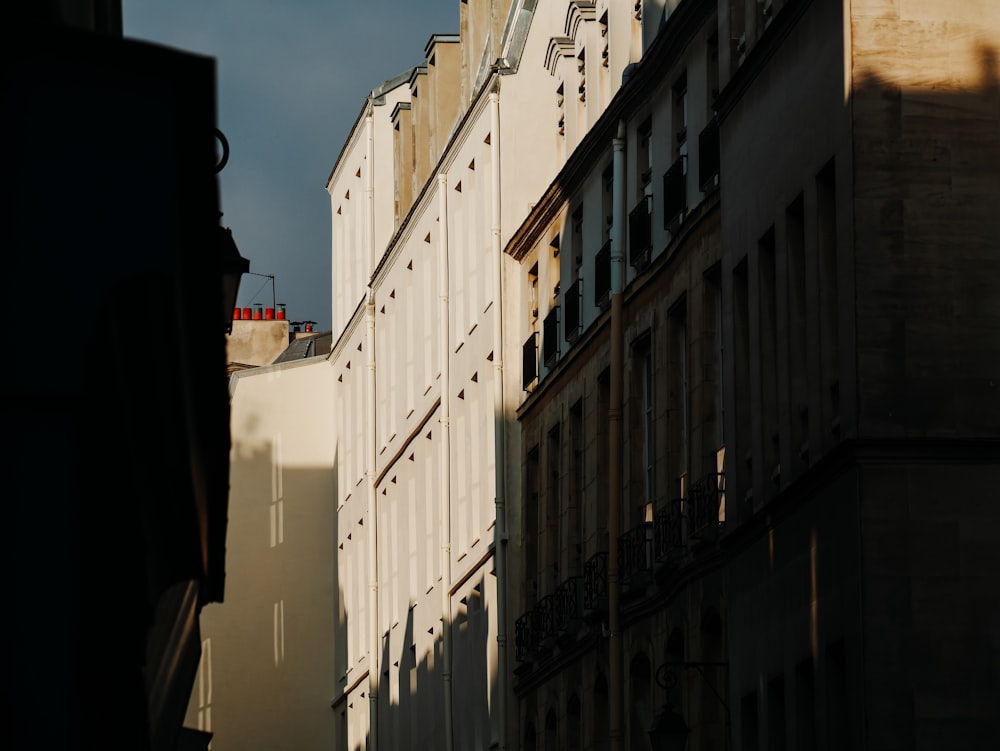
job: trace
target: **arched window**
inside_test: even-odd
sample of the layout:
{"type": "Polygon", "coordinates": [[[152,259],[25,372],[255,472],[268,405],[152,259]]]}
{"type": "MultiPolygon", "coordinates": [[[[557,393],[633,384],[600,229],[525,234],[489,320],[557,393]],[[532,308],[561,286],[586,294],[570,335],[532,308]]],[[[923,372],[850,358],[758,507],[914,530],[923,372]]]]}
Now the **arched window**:
{"type": "Polygon", "coordinates": [[[523,747],[524,751],[536,751],[537,746],[536,737],[537,733],[533,722],[528,721],[525,726],[523,742],[523,747]]]}
{"type": "Polygon", "coordinates": [[[544,735],[545,735],[545,750],[559,748],[558,739],[557,717],[554,709],[549,709],[546,715],[544,735]]]}

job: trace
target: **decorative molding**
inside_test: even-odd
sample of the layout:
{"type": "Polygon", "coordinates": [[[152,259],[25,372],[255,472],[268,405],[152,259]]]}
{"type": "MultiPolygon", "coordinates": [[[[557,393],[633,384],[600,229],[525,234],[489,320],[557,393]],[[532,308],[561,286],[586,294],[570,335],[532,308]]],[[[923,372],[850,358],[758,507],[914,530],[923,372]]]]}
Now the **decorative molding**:
{"type": "Polygon", "coordinates": [[[591,0],[570,0],[568,5],[564,31],[565,35],[575,40],[581,23],[585,21],[593,21],[596,16],[595,3],[591,0]]]}
{"type": "Polygon", "coordinates": [[[575,51],[575,46],[572,38],[559,36],[550,38],[545,58],[545,65],[552,76],[556,76],[556,70],[560,59],[564,57],[570,57],[574,55],[575,51]]]}

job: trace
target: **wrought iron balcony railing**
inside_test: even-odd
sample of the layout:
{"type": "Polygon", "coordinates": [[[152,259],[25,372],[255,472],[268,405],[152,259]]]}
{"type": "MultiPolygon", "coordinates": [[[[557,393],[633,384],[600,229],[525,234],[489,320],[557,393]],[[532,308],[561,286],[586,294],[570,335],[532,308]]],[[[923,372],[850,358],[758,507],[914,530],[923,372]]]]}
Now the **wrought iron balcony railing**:
{"type": "Polygon", "coordinates": [[[551,617],[553,632],[557,635],[572,632],[575,626],[583,616],[583,576],[573,576],[562,582],[553,594],[551,617]]]}
{"type": "Polygon", "coordinates": [[[647,573],[651,570],[653,561],[653,522],[643,522],[619,537],[618,561],[620,578],[623,584],[634,583],[640,574],[647,573]]]}
{"type": "Polygon", "coordinates": [[[515,657],[516,661],[521,662],[525,661],[535,650],[537,641],[532,630],[532,611],[531,609],[515,620],[515,657]]]}
{"type": "Polygon", "coordinates": [[[608,584],[608,552],[598,552],[585,563],[583,582],[583,600],[584,608],[588,611],[604,611],[607,606],[608,584]]]}
{"type": "Polygon", "coordinates": [[[666,506],[655,512],[654,519],[654,557],[657,562],[663,562],[683,551],[682,505],[683,500],[678,498],[668,502],[666,506]]]}
{"type": "Polygon", "coordinates": [[[725,478],[723,473],[710,473],[697,482],[691,485],[687,492],[687,509],[689,537],[700,539],[713,536],[718,530],[721,502],[724,496],[725,484],[725,478]]]}
{"type": "Polygon", "coordinates": [[[544,646],[546,641],[554,635],[554,622],[555,596],[551,594],[541,598],[532,611],[532,627],[535,637],[535,645],[536,649],[544,646]]]}

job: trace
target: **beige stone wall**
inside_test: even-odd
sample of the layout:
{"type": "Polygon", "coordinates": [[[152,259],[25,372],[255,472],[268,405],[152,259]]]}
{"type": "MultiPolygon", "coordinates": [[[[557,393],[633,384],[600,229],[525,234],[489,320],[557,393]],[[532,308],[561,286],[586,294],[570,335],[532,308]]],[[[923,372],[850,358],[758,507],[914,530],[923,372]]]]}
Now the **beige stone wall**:
{"type": "Polygon", "coordinates": [[[1000,421],[1000,383],[996,379],[1000,350],[1000,305],[994,286],[1000,272],[997,249],[1000,238],[1000,180],[1000,5],[993,3],[874,2],[867,0],[851,3],[852,74],[849,100],[854,119],[855,215],[860,433],[867,436],[993,436],[1000,421]]]}
{"type": "Polygon", "coordinates": [[[227,336],[227,362],[257,366],[270,365],[289,345],[289,330],[288,321],[266,320],[233,320],[232,333],[227,336]]]}
{"type": "Polygon", "coordinates": [[[335,725],[329,703],[335,692],[335,634],[346,625],[338,619],[339,592],[336,583],[336,514],[330,500],[335,486],[331,369],[324,359],[259,368],[239,373],[232,390],[232,437],[225,602],[206,607],[201,616],[203,654],[185,725],[214,732],[214,749],[276,748],[325,749],[335,747],[335,725]]]}

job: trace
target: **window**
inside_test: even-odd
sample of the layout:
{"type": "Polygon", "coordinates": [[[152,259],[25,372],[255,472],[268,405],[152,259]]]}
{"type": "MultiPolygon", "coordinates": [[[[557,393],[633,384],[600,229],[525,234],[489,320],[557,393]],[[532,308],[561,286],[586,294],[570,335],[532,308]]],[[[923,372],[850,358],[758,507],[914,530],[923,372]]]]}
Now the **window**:
{"type": "Polygon", "coordinates": [[[651,194],[652,170],[652,150],[651,146],[652,136],[652,118],[648,117],[638,126],[637,132],[636,174],[638,179],[638,191],[643,194],[651,194]]]}
{"type": "Polygon", "coordinates": [[[547,454],[548,482],[546,490],[545,520],[547,583],[550,592],[558,585],[560,577],[561,532],[560,528],[561,512],[561,498],[562,450],[560,425],[556,424],[548,433],[547,454]]]}
{"type": "Polygon", "coordinates": [[[667,390],[668,408],[667,419],[668,443],[668,465],[671,478],[677,478],[681,486],[686,483],[690,474],[689,439],[690,431],[688,363],[687,301],[686,297],[682,297],[669,311],[669,341],[667,390]]]}
{"type": "Polygon", "coordinates": [[[602,230],[602,235],[603,239],[610,239],[610,231],[613,220],[613,165],[608,165],[602,174],[602,215],[604,219],[602,230]]]}
{"type": "Polygon", "coordinates": [[[681,156],[677,158],[668,170],[664,173],[663,182],[664,206],[664,228],[673,231],[682,219],[686,209],[686,188],[685,167],[686,157],[681,156]]]}
{"type": "Polygon", "coordinates": [[[791,414],[791,441],[793,460],[808,463],[809,449],[808,371],[808,343],[806,315],[805,233],[804,222],[803,197],[801,193],[787,208],[785,217],[786,227],[787,283],[788,305],[789,399],[791,414]]]}
{"type": "Polygon", "coordinates": [[[698,173],[699,185],[701,191],[706,193],[718,186],[718,182],[720,166],[720,152],[718,124],[714,116],[699,135],[698,145],[699,167],[698,173]]]}
{"type": "Polygon", "coordinates": [[[582,574],[582,558],[583,544],[586,538],[586,526],[584,498],[585,478],[583,402],[581,398],[571,406],[569,412],[569,457],[570,465],[568,473],[569,488],[568,533],[574,537],[569,548],[571,574],[582,574]]]}
{"type": "Polygon", "coordinates": [[[524,390],[528,390],[538,377],[537,350],[537,332],[532,332],[524,343],[522,349],[522,386],[524,390]]]}
{"type": "Polygon", "coordinates": [[[573,342],[578,337],[582,326],[581,311],[581,300],[583,285],[583,279],[576,279],[567,289],[564,296],[564,306],[565,312],[564,333],[566,341],[573,342]]]}
{"type": "Polygon", "coordinates": [[[527,452],[525,469],[524,541],[525,589],[526,605],[530,606],[534,604],[537,598],[538,589],[537,585],[538,567],[539,477],[540,468],[538,447],[536,446],[527,452]]]}
{"type": "Polygon", "coordinates": [[[639,337],[632,345],[632,370],[630,404],[631,460],[632,473],[631,494],[636,507],[634,518],[635,523],[652,521],[652,509],[654,497],[654,457],[653,434],[654,403],[653,364],[650,334],[647,332],[639,337]]]}
{"type": "Polygon", "coordinates": [[[748,503],[747,515],[752,513],[752,465],[753,449],[751,437],[750,350],[748,262],[745,256],[733,271],[733,317],[735,378],[734,387],[735,427],[735,456],[733,462],[736,469],[737,488],[744,493],[744,498],[748,503]]]}
{"type": "Polygon", "coordinates": [[[559,307],[555,305],[547,314],[543,323],[542,342],[543,360],[546,366],[550,368],[554,366],[560,354],[559,337],[559,307]]]}
{"type": "Polygon", "coordinates": [[[687,155],[688,102],[687,77],[686,72],[682,72],[673,87],[673,105],[672,126],[677,146],[676,154],[683,157],[687,155]]]}
{"type": "Polygon", "coordinates": [[[779,425],[778,383],[779,379],[777,343],[778,334],[775,247],[775,234],[772,226],[758,242],[758,278],[761,386],[759,395],[763,423],[762,430],[763,468],[769,481],[766,486],[766,497],[777,491],[780,482],[780,452],[781,436],[779,425]]]}
{"type": "Polygon", "coordinates": [[[644,269],[649,263],[652,246],[651,229],[651,195],[643,195],[636,206],[632,209],[629,215],[629,254],[631,265],[638,270],[644,269]]]}
{"type": "Polygon", "coordinates": [[[830,438],[834,441],[839,440],[840,432],[839,405],[839,357],[838,290],[835,165],[832,159],[816,177],[817,205],[817,240],[820,269],[820,331],[822,382],[825,386],[821,401],[823,408],[822,414],[829,427],[830,438]]]}
{"type": "Polygon", "coordinates": [[[595,256],[594,281],[595,303],[598,307],[603,307],[609,299],[611,288],[611,240],[607,240],[595,256]]]}

